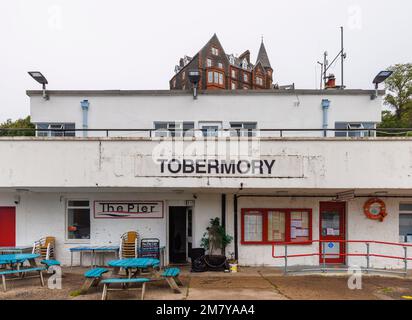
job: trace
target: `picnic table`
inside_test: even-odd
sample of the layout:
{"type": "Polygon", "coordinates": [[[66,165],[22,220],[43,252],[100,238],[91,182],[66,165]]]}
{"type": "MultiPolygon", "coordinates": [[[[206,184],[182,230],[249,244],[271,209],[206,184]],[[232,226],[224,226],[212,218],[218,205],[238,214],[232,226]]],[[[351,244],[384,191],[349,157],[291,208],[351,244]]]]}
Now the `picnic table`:
{"type": "Polygon", "coordinates": [[[112,275],[118,275],[121,268],[125,269],[127,274],[129,278],[132,277],[132,269],[136,269],[135,275],[140,274],[141,269],[148,269],[149,272],[153,272],[154,268],[159,267],[160,263],[160,259],[148,258],[129,258],[125,259],[122,259],[109,261],[108,264],[111,267],[113,267],[112,275]]]}
{"type": "Polygon", "coordinates": [[[78,252],[80,255],[80,266],[82,266],[83,254],[86,253],[90,253],[91,255],[91,267],[93,267],[97,265],[97,257],[99,254],[103,256],[108,253],[114,252],[117,258],[118,256],[119,258],[119,253],[120,247],[118,246],[78,246],[80,247],[76,247],[70,248],[71,256],[71,268],[73,265],[73,253],[78,252]]]}
{"type": "Polygon", "coordinates": [[[0,255],[9,254],[19,254],[28,253],[32,253],[33,247],[34,246],[10,246],[8,247],[0,247],[0,255]]]}
{"type": "Polygon", "coordinates": [[[5,269],[1,269],[0,272],[3,287],[3,291],[6,291],[6,276],[13,275],[22,275],[19,277],[15,278],[11,278],[8,280],[24,279],[27,272],[38,272],[38,276],[40,280],[41,285],[44,286],[44,282],[42,272],[47,268],[43,267],[38,267],[36,263],[36,258],[41,256],[38,254],[9,254],[7,255],[0,255],[0,266],[5,267],[5,269]],[[28,261],[31,266],[27,268],[23,268],[23,263],[28,261]]]}

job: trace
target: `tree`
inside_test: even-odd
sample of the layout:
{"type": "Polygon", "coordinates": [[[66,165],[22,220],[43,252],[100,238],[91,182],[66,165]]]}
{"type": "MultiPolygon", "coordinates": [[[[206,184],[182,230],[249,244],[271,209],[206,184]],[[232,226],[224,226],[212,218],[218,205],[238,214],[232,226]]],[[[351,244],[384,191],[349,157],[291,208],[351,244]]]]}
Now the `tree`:
{"type": "Polygon", "coordinates": [[[34,130],[18,130],[21,129],[33,129],[36,127],[31,122],[30,116],[27,116],[26,118],[13,121],[10,119],[5,122],[0,124],[0,136],[32,136],[36,135],[34,130]],[[3,129],[16,129],[14,130],[1,130],[3,129]]]}
{"type": "Polygon", "coordinates": [[[405,64],[397,64],[388,68],[394,73],[385,81],[387,93],[384,99],[384,104],[390,107],[394,112],[383,111],[382,116],[383,120],[380,127],[384,128],[395,127],[412,127],[412,63],[405,64]]]}

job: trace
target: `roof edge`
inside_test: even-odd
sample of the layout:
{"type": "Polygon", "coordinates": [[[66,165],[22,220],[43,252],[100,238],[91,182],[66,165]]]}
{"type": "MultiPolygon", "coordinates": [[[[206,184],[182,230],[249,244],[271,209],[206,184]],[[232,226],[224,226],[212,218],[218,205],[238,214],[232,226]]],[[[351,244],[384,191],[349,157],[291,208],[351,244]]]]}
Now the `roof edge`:
{"type": "MultiPolygon", "coordinates": [[[[324,90],[308,89],[286,90],[280,90],[269,89],[265,90],[221,90],[203,91],[197,92],[201,95],[257,95],[320,95],[324,96],[337,95],[370,95],[375,94],[375,90],[352,89],[338,90],[324,90]]],[[[47,90],[47,94],[50,96],[135,96],[133,95],[142,96],[183,96],[192,94],[191,90],[47,90]]],[[[26,93],[28,97],[36,96],[40,96],[44,93],[40,90],[27,90],[26,93]]],[[[382,96],[385,94],[385,90],[379,90],[378,95],[382,96]]]]}

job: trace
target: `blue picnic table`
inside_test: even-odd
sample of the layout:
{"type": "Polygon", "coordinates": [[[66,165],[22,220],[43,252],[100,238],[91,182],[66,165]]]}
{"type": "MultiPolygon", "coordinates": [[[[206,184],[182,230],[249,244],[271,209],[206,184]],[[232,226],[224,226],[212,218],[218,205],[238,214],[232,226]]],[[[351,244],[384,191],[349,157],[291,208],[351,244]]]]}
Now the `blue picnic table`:
{"type": "Polygon", "coordinates": [[[10,246],[6,247],[0,247],[0,255],[9,254],[16,254],[31,253],[33,249],[33,246],[10,246]]]}
{"type": "Polygon", "coordinates": [[[6,255],[0,255],[0,265],[11,265],[23,263],[26,261],[29,261],[31,265],[35,265],[35,259],[41,256],[38,254],[8,254],[6,255]]]}
{"type": "Polygon", "coordinates": [[[125,269],[129,277],[130,277],[132,268],[133,269],[137,269],[137,273],[142,269],[153,269],[159,267],[160,263],[160,259],[148,258],[129,258],[125,259],[122,259],[109,261],[108,264],[109,266],[114,268],[112,274],[116,276],[119,272],[121,268],[125,269]]]}
{"type": "Polygon", "coordinates": [[[91,255],[91,267],[95,267],[97,263],[96,262],[97,255],[99,254],[103,255],[107,253],[114,252],[117,258],[118,256],[119,258],[119,253],[120,247],[118,246],[80,246],[76,247],[70,248],[71,256],[71,268],[73,265],[73,253],[78,252],[80,255],[80,266],[82,266],[83,254],[86,253],[90,253],[91,255]]]}

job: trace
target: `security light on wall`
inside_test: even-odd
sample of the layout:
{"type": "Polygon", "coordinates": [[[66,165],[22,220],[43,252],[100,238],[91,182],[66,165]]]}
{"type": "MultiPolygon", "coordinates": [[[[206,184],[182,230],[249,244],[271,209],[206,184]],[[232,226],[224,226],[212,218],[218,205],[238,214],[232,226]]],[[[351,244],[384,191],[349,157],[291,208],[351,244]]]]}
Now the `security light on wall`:
{"type": "Polygon", "coordinates": [[[393,74],[393,71],[380,71],[376,76],[373,81],[373,84],[375,84],[375,92],[371,97],[372,100],[376,99],[378,95],[378,92],[379,84],[383,82],[393,74]]]}
{"type": "Polygon", "coordinates": [[[31,71],[29,72],[28,72],[31,77],[39,83],[42,84],[43,96],[43,97],[45,100],[49,100],[49,97],[46,92],[46,84],[48,84],[48,82],[44,75],[41,72],[37,71],[31,71]]]}
{"type": "Polygon", "coordinates": [[[197,89],[201,76],[199,71],[197,70],[190,70],[188,74],[189,81],[192,83],[193,87],[193,95],[194,99],[197,99],[197,89]]]}

